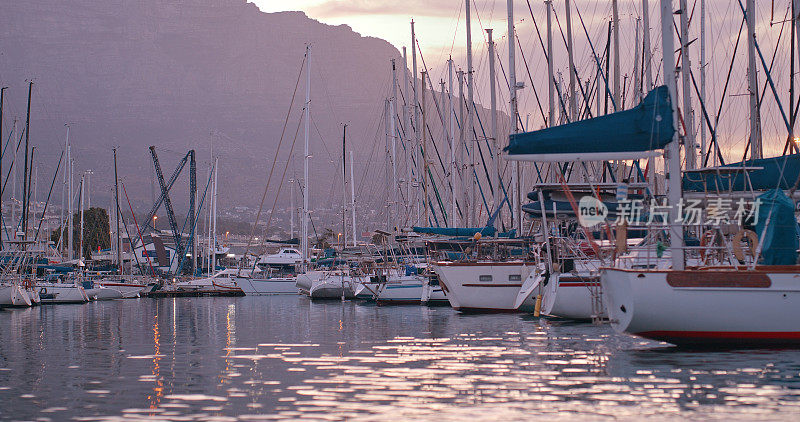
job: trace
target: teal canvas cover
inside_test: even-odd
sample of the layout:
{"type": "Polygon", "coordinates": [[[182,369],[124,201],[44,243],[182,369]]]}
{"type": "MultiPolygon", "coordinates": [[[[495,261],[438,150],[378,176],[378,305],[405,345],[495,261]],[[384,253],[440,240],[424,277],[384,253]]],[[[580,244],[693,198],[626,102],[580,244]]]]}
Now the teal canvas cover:
{"type": "Polygon", "coordinates": [[[759,263],[763,265],[794,265],[797,261],[797,250],[799,246],[798,233],[798,226],[794,214],[794,203],[782,190],[773,189],[758,196],[760,203],[756,227],[756,231],[762,245],[759,263]]]}
{"type": "Polygon", "coordinates": [[[601,154],[641,152],[662,149],[673,139],[674,131],[672,109],[667,86],[659,86],[649,93],[640,104],[630,109],[602,116],[535,131],[509,135],[509,144],[505,149],[511,158],[516,155],[525,155],[544,156],[552,154],[564,155],[582,153],[585,158],[587,153],[601,154]]]}
{"type": "Polygon", "coordinates": [[[739,191],[781,189],[791,189],[800,175],[800,154],[789,155],[759,159],[753,159],[724,165],[719,168],[727,168],[748,167],[757,169],[748,171],[749,182],[744,170],[735,172],[705,173],[696,173],[692,172],[684,173],[682,182],[684,191],[711,192],[739,191]]]}

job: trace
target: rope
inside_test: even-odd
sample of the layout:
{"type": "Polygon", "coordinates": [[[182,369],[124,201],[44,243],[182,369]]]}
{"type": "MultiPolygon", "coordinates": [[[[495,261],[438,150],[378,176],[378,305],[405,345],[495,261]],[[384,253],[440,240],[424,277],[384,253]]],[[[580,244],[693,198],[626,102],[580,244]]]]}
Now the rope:
{"type": "Polygon", "coordinates": [[[271,168],[268,177],[267,183],[265,187],[256,217],[253,223],[253,227],[249,236],[244,256],[248,254],[252,240],[255,235],[256,228],[262,212],[265,199],[268,191],[276,161],[283,141],[285,132],[299,85],[300,80],[303,72],[303,67],[307,59],[307,51],[303,57],[295,86],[287,112],[279,142],[271,168]]]}

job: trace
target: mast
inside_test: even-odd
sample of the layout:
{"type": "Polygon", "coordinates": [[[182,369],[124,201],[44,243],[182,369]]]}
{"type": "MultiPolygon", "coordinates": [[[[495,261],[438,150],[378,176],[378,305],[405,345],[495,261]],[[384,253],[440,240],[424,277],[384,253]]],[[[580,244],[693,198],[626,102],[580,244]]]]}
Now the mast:
{"type": "MultiPolygon", "coordinates": [[[[2,133],[3,120],[4,116],[3,112],[4,108],[4,92],[9,87],[2,87],[0,90],[0,142],[3,138],[2,133]]],[[[2,196],[0,196],[0,221],[2,221],[2,196]]],[[[2,175],[2,160],[4,157],[0,154],[0,175],[2,175]]],[[[4,250],[3,245],[2,237],[0,234],[0,250],[4,250]]],[[[0,229],[3,229],[4,224],[0,224],[0,229]]]]}
{"type": "Polygon", "coordinates": [[[27,213],[28,209],[28,195],[27,193],[29,188],[28,183],[29,161],[29,138],[30,116],[30,112],[31,98],[33,82],[29,81],[29,86],[27,104],[26,122],[25,133],[25,152],[23,182],[23,198],[22,221],[23,240],[27,240],[27,231],[28,217],[27,213]]]}
{"type": "Polygon", "coordinates": [[[642,4],[643,12],[642,16],[643,26],[643,64],[644,82],[645,84],[644,91],[649,92],[653,87],[652,64],[652,53],[650,39],[649,5],[647,0],[642,0],[642,4]]]}
{"type": "Polygon", "coordinates": [[[681,186],[680,153],[678,126],[678,116],[676,108],[677,91],[676,80],[674,76],[675,65],[674,48],[674,38],[672,14],[672,0],[661,0],[661,21],[664,79],[669,92],[673,120],[673,124],[676,129],[673,136],[673,140],[665,147],[665,158],[667,162],[667,172],[669,216],[670,245],[672,264],[672,270],[684,270],[683,227],[679,224],[673,224],[680,218],[677,205],[681,198],[681,186]]]}
{"type": "MultiPolygon", "coordinates": [[[[403,46],[403,53],[404,65],[403,70],[405,95],[404,100],[403,112],[405,141],[406,145],[410,144],[411,136],[410,138],[411,129],[410,116],[408,102],[411,88],[409,79],[407,49],[403,46]]],[[[406,188],[405,215],[403,221],[406,222],[410,215],[412,206],[411,199],[412,169],[409,148],[404,148],[404,160],[406,167],[406,181],[405,179],[406,188]]],[[[413,148],[411,148],[411,154],[413,154],[413,148]]]]}
{"type": "MultiPolygon", "coordinates": [[[[295,209],[294,194],[295,186],[294,188],[295,179],[294,172],[293,168],[293,176],[290,182],[290,239],[294,239],[294,229],[295,231],[294,219],[295,209]]],[[[294,169],[294,157],[292,157],[293,165],[294,169]]]]}
{"type": "Polygon", "coordinates": [[[212,221],[211,223],[212,233],[211,246],[212,250],[211,259],[211,273],[215,272],[216,268],[216,246],[217,224],[217,204],[218,200],[217,196],[218,178],[218,158],[214,158],[214,170],[213,193],[213,198],[212,196],[213,203],[212,221]]]}
{"type": "Polygon", "coordinates": [[[453,61],[451,57],[447,60],[448,66],[449,89],[448,94],[448,129],[449,139],[450,159],[449,168],[451,206],[451,210],[452,216],[450,220],[452,227],[458,227],[457,218],[456,181],[457,172],[456,167],[456,156],[455,128],[454,130],[455,119],[454,117],[455,111],[453,107],[453,61]]]}
{"type": "MultiPolygon", "coordinates": [[[[443,135],[449,147],[451,146],[451,142],[449,134],[448,121],[445,115],[444,115],[447,102],[446,101],[446,92],[445,83],[444,79],[440,79],[439,86],[440,84],[440,100],[441,108],[438,110],[441,110],[440,115],[442,125],[443,135]]],[[[445,227],[452,227],[452,213],[450,218],[445,219],[446,224],[445,227]]],[[[447,181],[449,180],[449,176],[445,175],[447,181]]],[[[447,214],[447,211],[443,210],[443,214],[447,214]]],[[[435,91],[433,94],[435,99],[435,91]]],[[[444,171],[444,165],[442,165],[443,169],[444,171]]]]}
{"type": "MultiPolygon", "coordinates": [[[[519,130],[517,119],[517,97],[516,92],[518,88],[517,85],[515,72],[515,33],[513,15],[513,0],[507,0],[508,24],[508,49],[509,61],[508,65],[509,69],[508,75],[509,79],[511,112],[511,125],[512,133],[517,133],[519,130]]],[[[520,194],[521,189],[520,182],[520,165],[518,161],[513,162],[512,186],[513,204],[515,218],[515,225],[518,237],[522,235],[521,201],[520,194]]]]}
{"type": "Polygon", "coordinates": [[[121,274],[122,270],[122,260],[120,247],[121,243],[120,237],[119,198],[118,170],[117,165],[117,149],[113,147],[114,167],[114,189],[115,211],[116,237],[116,248],[117,254],[116,258],[118,270],[121,274]]]}
{"type": "MultiPolygon", "coordinates": [[[[547,11],[547,33],[548,83],[548,99],[549,103],[548,123],[548,127],[551,127],[555,125],[555,94],[554,75],[552,29],[552,0],[547,0],[545,3],[547,11]]],[[[572,54],[570,49],[570,60],[572,60],[572,54]]],[[[599,78],[598,80],[598,88],[599,86],[599,78]]]]}
{"type": "Polygon", "coordinates": [[[84,186],[85,174],[81,175],[80,189],[80,193],[79,210],[80,214],[79,225],[80,225],[79,232],[79,261],[82,262],[83,258],[84,225],[84,191],[85,193],[84,186]]]}
{"type": "Polygon", "coordinates": [[[686,0],[680,0],[680,6],[681,10],[680,17],[681,43],[681,68],[682,82],[683,112],[684,116],[683,120],[686,138],[684,142],[684,151],[687,170],[696,168],[697,154],[692,111],[691,94],[691,64],[689,50],[689,39],[688,26],[689,12],[686,0]]]}
{"type": "Polygon", "coordinates": [[[613,86],[614,106],[615,112],[620,107],[621,103],[620,74],[619,38],[619,23],[618,0],[612,0],[613,39],[613,45],[614,73],[613,86]]]}
{"type": "Polygon", "coordinates": [[[310,62],[311,44],[306,44],[306,92],[304,116],[304,163],[303,196],[302,231],[301,245],[304,271],[308,268],[309,256],[308,232],[309,218],[309,160],[310,156],[309,143],[310,97],[310,84],[311,80],[310,75],[310,62]]]}
{"type": "MultiPolygon", "coordinates": [[[[412,149],[412,157],[417,157],[420,146],[419,106],[418,92],[417,69],[416,40],[415,35],[414,22],[412,18],[411,24],[412,46],[412,73],[411,73],[413,80],[413,123],[415,139],[414,147],[412,149]]],[[[417,215],[416,221],[420,222],[420,207],[418,201],[416,205],[417,215]]],[[[419,167],[420,161],[418,160],[413,160],[419,167]]],[[[419,172],[421,171],[418,166],[417,173],[417,178],[419,178],[419,172]]],[[[417,185],[419,185],[420,180],[417,180],[417,185]]]]}
{"type": "MultiPolygon", "coordinates": [[[[18,165],[13,167],[12,182],[12,193],[11,191],[12,199],[12,221],[14,233],[14,238],[16,240],[19,227],[16,214],[17,210],[17,177],[20,166],[18,165]]],[[[13,122],[12,133],[17,133],[17,119],[15,118],[13,122]]],[[[14,156],[12,160],[15,163],[18,155],[19,150],[18,146],[14,150],[14,156]]]]}
{"type": "MultiPolygon", "coordinates": [[[[706,4],[705,0],[700,0],[700,101],[706,101],[706,17],[706,4]]],[[[701,160],[704,160],[706,153],[707,145],[706,124],[700,124],[700,154],[701,160]]],[[[700,165],[702,166],[702,161],[700,165]]]]}
{"type": "MultiPolygon", "coordinates": [[[[68,206],[67,227],[68,241],[68,260],[74,260],[74,238],[73,195],[74,173],[74,163],[71,157],[71,144],[69,144],[69,139],[67,139],[68,146],[67,147],[68,165],[69,169],[68,178],[68,196],[67,200],[68,206]]],[[[142,245],[143,249],[144,245],[142,245]]]]}
{"type": "Polygon", "coordinates": [[[760,117],[759,113],[758,96],[759,90],[756,71],[755,50],[755,9],[754,0],[746,0],[746,10],[748,50],[748,80],[750,124],[750,159],[757,159],[763,157],[763,150],[761,142],[760,117]]]}
{"type": "Polygon", "coordinates": [[[640,47],[639,49],[640,41],[640,20],[638,17],[635,22],[635,30],[634,53],[633,80],[634,105],[638,104],[642,98],[642,94],[640,74],[639,70],[640,68],[640,47]]]}
{"type": "Polygon", "coordinates": [[[60,242],[62,257],[66,244],[64,237],[67,236],[67,231],[65,225],[66,222],[65,217],[65,212],[67,196],[67,179],[69,171],[69,164],[70,160],[69,153],[69,124],[65,124],[67,131],[64,150],[66,157],[66,161],[63,172],[63,184],[61,194],[60,226],[61,230],[60,242]]]}
{"type": "Polygon", "coordinates": [[[351,207],[352,227],[352,236],[353,246],[356,247],[357,245],[356,217],[355,206],[355,200],[354,177],[354,159],[353,150],[350,150],[350,177],[351,199],[350,203],[351,207]]]}
{"type": "Polygon", "coordinates": [[[570,121],[574,121],[577,120],[577,109],[575,87],[576,82],[575,73],[573,42],[571,16],[570,0],[565,0],[567,35],[567,43],[569,66],[569,91],[568,91],[570,111],[570,121]]]}
{"type": "Polygon", "coordinates": [[[461,223],[468,226],[468,209],[471,205],[468,201],[467,190],[465,180],[464,160],[465,140],[465,130],[464,97],[463,93],[464,83],[464,73],[460,68],[457,73],[459,88],[459,93],[458,97],[459,103],[459,142],[457,146],[457,161],[459,169],[459,183],[461,198],[461,204],[462,216],[461,223]]]}
{"type": "Polygon", "coordinates": [[[426,97],[426,85],[425,81],[427,73],[424,69],[421,73],[421,106],[422,124],[421,128],[422,132],[422,164],[423,200],[423,210],[424,210],[422,222],[423,226],[428,226],[429,222],[428,184],[428,179],[427,174],[428,170],[427,149],[427,134],[425,130],[426,122],[426,109],[425,105],[426,97]]]}
{"type": "Polygon", "coordinates": [[[390,99],[386,98],[384,101],[384,110],[383,114],[384,120],[383,124],[384,128],[385,148],[385,152],[384,156],[385,160],[384,173],[384,184],[385,202],[383,206],[386,212],[386,227],[392,227],[391,218],[391,204],[392,198],[390,198],[391,193],[390,182],[390,175],[389,175],[391,163],[390,162],[390,133],[389,128],[390,122],[390,115],[389,108],[390,99]]]}
{"type": "Polygon", "coordinates": [[[494,190],[494,212],[499,208],[501,201],[501,193],[499,167],[500,152],[499,144],[497,122],[496,76],[495,73],[495,47],[492,36],[492,29],[486,29],[488,43],[489,65],[489,74],[491,117],[491,134],[492,138],[491,163],[492,163],[491,184],[494,190]]]}
{"type": "MultiPolygon", "coordinates": [[[[466,129],[466,136],[465,141],[469,142],[470,164],[468,168],[467,176],[470,181],[469,210],[467,215],[468,221],[467,226],[471,227],[475,225],[476,214],[475,210],[476,206],[476,179],[473,175],[476,166],[475,147],[476,140],[473,135],[474,121],[474,100],[472,50],[471,33],[471,17],[470,4],[472,0],[465,0],[466,32],[467,54],[467,91],[468,89],[467,109],[468,123],[466,129]]],[[[513,38],[509,38],[509,44],[514,44],[513,38]]]]}
{"type": "MultiPolygon", "coordinates": [[[[396,224],[397,216],[397,207],[399,195],[397,173],[397,157],[396,152],[397,136],[398,132],[396,127],[397,115],[397,80],[396,63],[395,59],[391,59],[392,73],[392,89],[390,103],[390,126],[391,146],[392,186],[391,191],[392,195],[390,211],[391,210],[392,219],[396,224]]],[[[353,239],[355,244],[355,236],[353,239]]],[[[387,228],[393,226],[389,225],[387,228]]],[[[351,175],[352,177],[352,168],[351,175]]],[[[354,232],[355,235],[355,227],[354,232]]]]}
{"type": "Polygon", "coordinates": [[[214,269],[212,266],[212,257],[216,251],[215,245],[213,241],[212,232],[213,209],[215,200],[214,195],[215,182],[214,177],[214,169],[215,169],[213,148],[214,142],[214,134],[212,130],[210,136],[210,154],[209,179],[211,182],[211,194],[209,199],[209,203],[207,221],[207,234],[206,265],[207,273],[214,275],[214,269]]]}
{"type": "Polygon", "coordinates": [[[346,175],[346,130],[347,124],[343,124],[342,149],[342,174],[343,178],[342,203],[342,242],[341,246],[343,251],[347,242],[346,219],[346,212],[347,208],[346,203],[347,180],[346,175]]]}

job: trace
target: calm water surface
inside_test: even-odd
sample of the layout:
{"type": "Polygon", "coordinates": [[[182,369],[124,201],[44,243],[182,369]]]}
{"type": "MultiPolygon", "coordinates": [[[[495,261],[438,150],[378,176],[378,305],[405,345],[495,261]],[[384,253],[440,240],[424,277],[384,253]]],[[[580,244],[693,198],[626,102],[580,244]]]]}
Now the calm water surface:
{"type": "Polygon", "coordinates": [[[608,326],[597,326],[513,315],[461,315],[449,308],[373,306],[346,302],[313,303],[300,296],[273,297],[142,299],[0,311],[0,418],[10,420],[173,420],[358,419],[519,420],[541,415],[551,419],[631,419],[645,417],[669,419],[788,419],[800,416],[800,351],[688,352],[614,333],[608,326]]]}

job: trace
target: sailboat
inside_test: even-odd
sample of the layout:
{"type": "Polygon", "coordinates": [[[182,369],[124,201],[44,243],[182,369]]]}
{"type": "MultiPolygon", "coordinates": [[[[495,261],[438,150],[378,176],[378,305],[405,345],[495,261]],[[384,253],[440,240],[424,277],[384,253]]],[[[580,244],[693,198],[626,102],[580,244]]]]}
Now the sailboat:
{"type": "MultiPolygon", "coordinates": [[[[739,168],[738,177],[749,191],[772,187],[757,197],[763,201],[752,236],[743,228],[732,237],[719,227],[712,226],[708,229],[717,241],[703,244],[697,249],[684,246],[684,228],[682,224],[670,227],[670,243],[672,267],[666,270],[611,268],[603,269],[601,281],[607,294],[606,306],[614,328],[619,331],[679,345],[702,346],[779,346],[800,344],[800,266],[796,265],[798,241],[794,201],[782,191],[787,188],[792,195],[795,189],[793,182],[800,174],[797,155],[769,159],[776,167],[765,166],[766,162],[754,160],[731,166],[739,168]],[[740,265],[708,265],[692,267],[686,265],[686,255],[725,256],[730,249],[740,265]],[[742,244],[742,238],[751,238],[747,247],[742,244]]],[[[691,171],[680,177],[677,135],[671,144],[669,199],[674,206],[681,197],[691,171]]],[[[714,197],[721,181],[726,178],[729,182],[726,194],[733,195],[738,191],[735,180],[723,167],[701,174],[705,196],[714,197]]],[[[662,0],[662,35],[664,47],[664,66],[671,69],[674,64],[670,1],[662,0]]],[[[748,2],[748,9],[743,11],[748,22],[748,43],[755,43],[753,2],[748,2]]],[[[751,138],[758,135],[752,129],[759,113],[751,100],[751,138]]],[[[675,81],[669,80],[670,96],[675,99],[675,81]]],[[[753,62],[748,73],[753,76],[753,62]]]]}
{"type": "MultiPolygon", "coordinates": [[[[647,191],[648,183],[635,183],[567,182],[561,174],[561,183],[541,184],[528,196],[533,202],[523,207],[524,211],[542,222],[542,232],[545,237],[548,267],[546,272],[530,277],[520,291],[517,304],[521,305],[529,296],[541,296],[541,314],[573,319],[600,320],[606,317],[600,278],[600,268],[610,263],[610,257],[627,249],[628,238],[597,240],[594,233],[606,234],[585,218],[596,209],[603,213],[602,224],[625,209],[614,196],[622,191],[627,199],[628,190],[639,192],[647,191]]],[[[631,109],[598,117],[511,136],[507,151],[509,160],[548,162],[582,161],[643,158],[653,155],[653,149],[664,147],[670,140],[674,131],[672,126],[658,125],[653,116],[669,116],[671,111],[667,88],[659,87],[651,92],[636,106],[631,109]],[[618,143],[606,140],[617,138],[626,140],[618,143]]]]}
{"type": "Polygon", "coordinates": [[[32,303],[26,291],[17,283],[6,284],[0,285],[0,307],[30,307],[32,303]]]}

